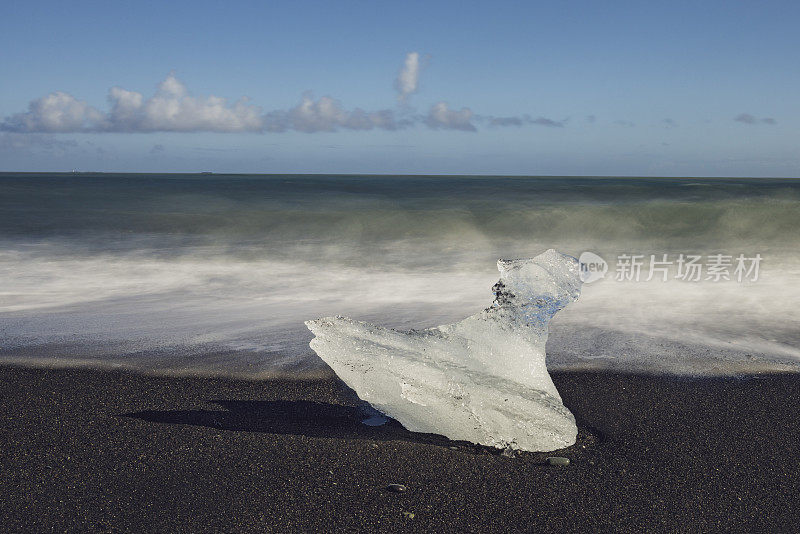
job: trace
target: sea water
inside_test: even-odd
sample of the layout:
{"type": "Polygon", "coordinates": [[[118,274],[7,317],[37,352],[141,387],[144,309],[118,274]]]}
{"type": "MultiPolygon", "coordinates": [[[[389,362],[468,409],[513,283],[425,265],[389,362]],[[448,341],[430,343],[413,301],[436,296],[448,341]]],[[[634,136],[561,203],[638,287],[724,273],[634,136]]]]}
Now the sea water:
{"type": "Polygon", "coordinates": [[[589,251],[607,263],[605,276],[584,285],[582,298],[554,318],[547,346],[548,367],[612,369],[684,374],[796,369],[800,358],[800,179],[757,179],[396,176],[103,174],[4,174],[0,174],[0,360],[17,363],[132,367],[148,371],[227,374],[256,377],[277,374],[312,376],[329,371],[308,345],[312,337],[303,321],[339,314],[397,329],[420,329],[463,320],[491,304],[497,258],[527,258],[553,248],[578,258],[589,251]],[[680,278],[678,259],[699,256],[703,269],[698,280],[680,278]],[[737,258],[758,258],[758,272],[735,272],[737,258]],[[731,259],[723,278],[710,275],[715,256],[731,259]],[[637,277],[624,266],[631,256],[642,263],[637,277]],[[668,262],[650,273],[651,260],[668,262]]]}

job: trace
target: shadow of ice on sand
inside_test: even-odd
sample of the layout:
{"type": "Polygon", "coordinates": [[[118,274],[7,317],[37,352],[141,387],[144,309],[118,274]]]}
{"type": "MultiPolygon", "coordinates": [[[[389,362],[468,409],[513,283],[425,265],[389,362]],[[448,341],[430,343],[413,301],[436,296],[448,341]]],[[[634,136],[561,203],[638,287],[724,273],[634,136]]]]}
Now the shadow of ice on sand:
{"type": "Polygon", "coordinates": [[[459,444],[439,435],[410,432],[394,419],[388,419],[384,425],[374,426],[363,423],[376,415],[367,408],[307,401],[212,400],[212,404],[219,406],[222,410],[210,410],[206,409],[157,411],[149,410],[125,414],[123,416],[154,423],[202,426],[221,430],[302,435],[310,437],[349,439],[390,440],[401,440],[449,446],[459,444]]]}
{"type": "MultiPolygon", "coordinates": [[[[453,441],[441,435],[408,431],[395,419],[387,418],[385,424],[375,426],[371,424],[379,414],[368,405],[353,406],[307,401],[213,400],[209,403],[218,405],[222,409],[166,410],[161,411],[149,410],[125,414],[121,416],[159,424],[198,426],[227,431],[301,435],[308,437],[342,439],[356,439],[378,441],[404,441],[453,448],[477,454],[502,454],[501,449],[479,445],[464,441],[453,441]]],[[[594,444],[602,439],[597,431],[580,428],[578,441],[580,445],[594,444]]],[[[521,453],[535,457],[542,455],[542,461],[548,453],[521,453]]]]}

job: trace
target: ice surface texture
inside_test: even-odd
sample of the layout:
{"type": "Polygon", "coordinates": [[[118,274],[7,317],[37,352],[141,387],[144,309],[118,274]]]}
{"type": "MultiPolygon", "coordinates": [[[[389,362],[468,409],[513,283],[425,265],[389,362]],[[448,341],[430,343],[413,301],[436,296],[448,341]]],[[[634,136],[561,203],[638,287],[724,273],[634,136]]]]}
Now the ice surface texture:
{"type": "Polygon", "coordinates": [[[411,431],[440,434],[454,440],[464,440],[485,445],[534,451],[552,451],[575,443],[577,431],[574,417],[563,404],[545,366],[545,349],[549,322],[556,312],[577,299],[581,290],[580,267],[576,259],[551,249],[531,259],[497,261],[501,279],[494,285],[495,299],[492,306],[457,323],[419,331],[402,332],[338,316],[305,322],[315,336],[310,345],[347,385],[378,410],[396,419],[411,431]]]}

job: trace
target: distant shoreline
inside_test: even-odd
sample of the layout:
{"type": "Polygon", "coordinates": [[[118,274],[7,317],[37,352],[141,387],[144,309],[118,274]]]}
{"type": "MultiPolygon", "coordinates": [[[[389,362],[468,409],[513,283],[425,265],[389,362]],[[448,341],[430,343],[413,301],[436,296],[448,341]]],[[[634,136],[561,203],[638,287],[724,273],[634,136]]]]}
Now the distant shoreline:
{"type": "Polygon", "coordinates": [[[62,175],[71,176],[94,175],[116,175],[120,174],[129,175],[158,176],[162,175],[193,176],[262,176],[267,177],[271,176],[320,177],[394,177],[431,178],[521,178],[592,179],[654,179],[677,180],[800,180],[800,176],[783,177],[775,176],[692,176],[685,175],[671,176],[629,174],[611,175],[537,175],[515,174],[452,174],[448,173],[432,174],[376,173],[255,173],[212,171],[165,171],[143,172],[117,171],[0,171],[0,176],[7,175],[62,175]]]}

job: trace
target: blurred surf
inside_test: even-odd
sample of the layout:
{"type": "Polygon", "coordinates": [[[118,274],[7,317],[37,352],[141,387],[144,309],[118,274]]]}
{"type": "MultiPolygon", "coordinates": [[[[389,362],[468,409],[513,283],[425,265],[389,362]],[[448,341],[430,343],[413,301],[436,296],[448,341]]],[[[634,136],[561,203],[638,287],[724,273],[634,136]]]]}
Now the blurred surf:
{"type": "Polygon", "coordinates": [[[489,305],[496,258],[531,257],[549,248],[577,256],[591,250],[612,264],[606,278],[586,286],[581,300],[554,319],[547,352],[551,366],[616,368],[685,373],[787,368],[800,361],[800,313],[796,305],[800,297],[800,180],[763,179],[495,177],[37,174],[0,174],[0,355],[5,361],[124,366],[171,372],[233,373],[255,376],[273,373],[315,374],[325,368],[309,348],[305,320],[339,313],[396,328],[425,328],[462,319],[489,305]],[[621,254],[761,254],[763,260],[758,281],[615,281],[612,261],[621,254]]]}

